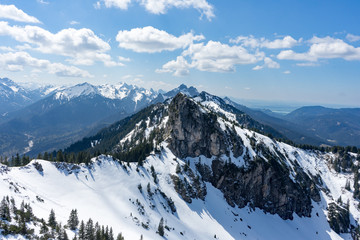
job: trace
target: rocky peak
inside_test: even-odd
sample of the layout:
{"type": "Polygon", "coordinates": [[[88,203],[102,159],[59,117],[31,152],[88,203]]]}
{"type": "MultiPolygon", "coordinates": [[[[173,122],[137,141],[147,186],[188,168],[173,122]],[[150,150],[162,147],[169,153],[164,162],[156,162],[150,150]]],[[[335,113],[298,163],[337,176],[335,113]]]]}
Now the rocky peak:
{"type": "Polygon", "coordinates": [[[293,212],[302,217],[310,217],[312,209],[311,199],[320,202],[320,196],[315,184],[307,174],[301,170],[296,172],[299,179],[295,181],[290,178],[290,169],[285,163],[286,156],[282,154],[271,151],[268,146],[255,140],[253,149],[257,149],[258,155],[247,160],[248,166],[239,166],[222,159],[231,159],[230,150],[235,158],[244,158],[250,150],[250,146],[245,146],[242,139],[233,128],[220,124],[222,120],[214,113],[199,103],[183,94],[179,93],[173,99],[169,105],[168,110],[169,119],[167,125],[169,147],[175,155],[180,158],[204,156],[209,157],[217,156],[216,160],[212,160],[211,167],[199,165],[198,170],[204,180],[209,182],[223,192],[225,198],[231,206],[243,207],[248,205],[262,209],[266,212],[277,214],[284,219],[293,219],[293,212]]]}
{"type": "Polygon", "coordinates": [[[209,157],[228,153],[227,149],[226,140],[222,130],[217,120],[217,115],[207,112],[199,105],[194,101],[186,96],[185,94],[179,93],[173,99],[169,105],[169,119],[167,127],[170,136],[169,141],[169,145],[174,154],[180,157],[195,157],[202,155],[209,157]]]}

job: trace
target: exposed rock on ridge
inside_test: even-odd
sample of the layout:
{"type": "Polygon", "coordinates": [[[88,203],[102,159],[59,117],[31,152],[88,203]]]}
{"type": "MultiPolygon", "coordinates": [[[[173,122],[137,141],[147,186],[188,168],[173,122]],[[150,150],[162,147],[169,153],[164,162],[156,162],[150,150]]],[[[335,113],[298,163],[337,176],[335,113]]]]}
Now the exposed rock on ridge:
{"type": "MultiPolygon", "coordinates": [[[[300,169],[296,169],[297,176],[294,182],[290,177],[290,169],[283,163],[285,158],[281,153],[273,153],[265,146],[261,146],[261,156],[251,160],[250,168],[239,167],[234,164],[228,163],[220,159],[212,161],[211,169],[205,165],[197,164],[198,170],[202,176],[203,180],[210,182],[214,186],[223,192],[226,200],[232,206],[244,207],[248,204],[253,207],[257,207],[262,209],[266,212],[277,214],[284,219],[292,219],[294,213],[301,217],[310,217],[312,209],[311,198],[315,201],[320,201],[320,196],[315,184],[307,174],[300,169]]],[[[230,129],[223,130],[217,120],[218,116],[210,112],[206,111],[194,101],[182,94],[178,94],[172,101],[169,106],[169,119],[167,126],[169,147],[175,155],[181,158],[190,157],[197,157],[201,155],[208,157],[215,156],[228,155],[231,150],[237,149],[237,157],[241,155],[246,148],[239,136],[234,137],[230,129]]]]}
{"type": "Polygon", "coordinates": [[[173,99],[169,106],[169,119],[167,129],[170,135],[169,145],[174,154],[180,157],[196,157],[202,155],[207,156],[205,157],[217,156],[228,153],[226,141],[225,137],[217,121],[217,116],[214,114],[204,112],[197,103],[191,100],[183,94],[179,93],[173,99]]]}

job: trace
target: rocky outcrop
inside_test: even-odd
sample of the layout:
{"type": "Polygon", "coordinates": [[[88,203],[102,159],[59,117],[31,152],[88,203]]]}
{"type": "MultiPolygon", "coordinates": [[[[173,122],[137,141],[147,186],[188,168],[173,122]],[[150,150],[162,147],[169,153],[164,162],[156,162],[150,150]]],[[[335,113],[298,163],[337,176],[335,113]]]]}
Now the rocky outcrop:
{"type": "Polygon", "coordinates": [[[280,164],[275,161],[267,162],[261,159],[254,162],[250,168],[246,170],[220,160],[213,160],[210,172],[206,166],[198,166],[199,171],[205,181],[209,181],[214,186],[222,191],[227,202],[234,207],[236,205],[241,208],[249,204],[252,207],[257,207],[272,214],[277,214],[284,219],[292,219],[294,213],[301,217],[310,217],[312,208],[311,201],[313,195],[313,200],[321,200],[318,191],[313,191],[313,183],[308,176],[302,183],[296,183],[289,178],[289,171],[280,164]]]}
{"type": "Polygon", "coordinates": [[[167,128],[168,134],[170,135],[169,142],[169,146],[175,155],[182,157],[196,157],[202,155],[207,157],[216,156],[223,154],[228,154],[228,145],[222,129],[217,121],[217,116],[214,114],[205,112],[197,103],[193,101],[183,94],[177,94],[169,105],[169,118],[167,128]]]}
{"type": "MultiPolygon", "coordinates": [[[[320,201],[320,195],[315,183],[303,170],[294,165],[296,173],[296,180],[290,178],[290,171],[284,161],[286,157],[280,153],[271,152],[264,144],[253,143],[257,146],[263,157],[258,157],[249,160],[249,166],[245,167],[239,167],[234,164],[219,159],[212,161],[211,169],[208,165],[197,164],[198,170],[202,177],[202,180],[209,182],[224,193],[224,197],[231,206],[245,207],[248,203],[251,207],[257,207],[272,214],[277,214],[284,219],[292,219],[294,213],[301,217],[310,217],[312,209],[311,200],[320,201]]],[[[203,155],[207,157],[218,156],[224,154],[228,154],[231,149],[238,157],[242,154],[245,148],[240,137],[230,129],[221,128],[217,120],[218,116],[205,110],[194,101],[182,94],[178,94],[172,101],[169,106],[169,119],[167,126],[169,147],[175,155],[181,158],[203,155]]],[[[191,194],[182,194],[191,197],[191,194]]]]}

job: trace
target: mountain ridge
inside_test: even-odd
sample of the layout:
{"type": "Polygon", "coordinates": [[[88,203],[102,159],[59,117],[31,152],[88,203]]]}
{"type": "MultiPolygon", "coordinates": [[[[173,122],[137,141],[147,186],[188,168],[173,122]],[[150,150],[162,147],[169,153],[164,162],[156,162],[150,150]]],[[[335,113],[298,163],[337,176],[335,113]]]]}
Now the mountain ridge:
{"type": "MultiPolygon", "coordinates": [[[[297,148],[242,127],[240,122],[234,122],[229,117],[232,113],[223,110],[214,111],[213,105],[206,105],[179,92],[171,101],[150,106],[144,110],[115,124],[90,140],[85,148],[98,156],[91,159],[83,159],[84,164],[38,161],[43,167],[41,172],[35,169],[34,162],[24,168],[12,168],[2,171],[0,189],[14,197],[34,199],[34,211],[41,213],[41,209],[54,208],[62,220],[66,219],[60,206],[64,206],[68,209],[77,208],[82,216],[91,217],[113,227],[117,232],[123,231],[125,238],[136,239],[141,233],[144,237],[152,239],[162,239],[156,233],[159,221],[162,217],[169,228],[165,230],[165,236],[170,239],[181,239],[185,238],[208,239],[215,236],[221,239],[289,239],[347,239],[358,236],[357,227],[360,216],[359,201],[355,194],[356,186],[352,168],[356,168],[360,159],[358,154],[323,152],[297,148]],[[9,185],[8,178],[21,192],[19,197],[9,185]],[[97,209],[93,214],[86,213],[88,208],[97,209]],[[35,200],[39,193],[44,203],[35,200]],[[69,190],[61,185],[70,186],[72,194],[67,194],[69,190]],[[90,198],[83,198],[78,194],[84,194],[90,198]],[[58,191],[50,190],[57,186],[58,191]],[[92,199],[89,203],[86,199],[92,199]]],[[[64,151],[65,161],[72,162],[77,160],[71,157],[72,152],[64,151]]]]}

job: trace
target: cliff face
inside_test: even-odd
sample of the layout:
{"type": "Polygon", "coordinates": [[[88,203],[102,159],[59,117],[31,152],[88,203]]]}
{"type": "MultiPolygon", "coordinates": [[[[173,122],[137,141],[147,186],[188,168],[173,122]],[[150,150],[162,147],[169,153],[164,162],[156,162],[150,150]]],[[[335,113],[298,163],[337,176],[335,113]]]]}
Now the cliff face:
{"type": "Polygon", "coordinates": [[[211,182],[214,186],[222,191],[227,202],[232,206],[244,207],[248,204],[252,207],[257,207],[272,214],[277,214],[284,219],[293,219],[293,212],[302,217],[310,217],[312,208],[311,202],[311,198],[319,202],[320,196],[309,177],[303,179],[302,183],[295,183],[289,177],[289,172],[279,164],[275,162],[270,163],[260,160],[252,164],[251,168],[246,170],[239,168],[233,164],[229,164],[219,160],[212,161],[211,174],[206,175],[209,171],[200,171],[205,181],[211,182]]]}
{"type": "Polygon", "coordinates": [[[196,157],[200,155],[203,155],[207,157],[216,156],[228,153],[225,136],[223,134],[219,124],[217,122],[217,116],[214,114],[202,111],[201,107],[184,95],[180,93],[181,94],[176,95],[169,106],[169,118],[167,128],[170,135],[169,142],[170,149],[178,156],[182,158],[185,157],[196,157]]]}
{"type": "MultiPolygon", "coordinates": [[[[261,156],[266,156],[266,158],[259,157],[249,160],[249,167],[240,167],[233,164],[219,159],[212,161],[211,168],[206,165],[197,164],[197,168],[203,179],[222,191],[228,203],[232,206],[244,207],[248,204],[253,207],[257,207],[272,214],[277,214],[284,219],[293,219],[293,212],[302,217],[310,217],[312,208],[311,200],[320,201],[320,196],[315,184],[308,175],[304,173],[302,169],[296,169],[296,180],[290,179],[290,168],[283,162],[286,156],[273,153],[265,148],[263,144],[259,144],[262,150],[261,156]]],[[[216,115],[203,109],[198,104],[182,94],[178,94],[172,101],[169,106],[169,119],[167,126],[169,147],[175,155],[181,158],[190,157],[197,157],[201,155],[208,157],[214,156],[229,155],[231,150],[235,157],[241,156],[243,152],[248,150],[244,145],[241,138],[230,129],[221,128],[216,115]]]]}

